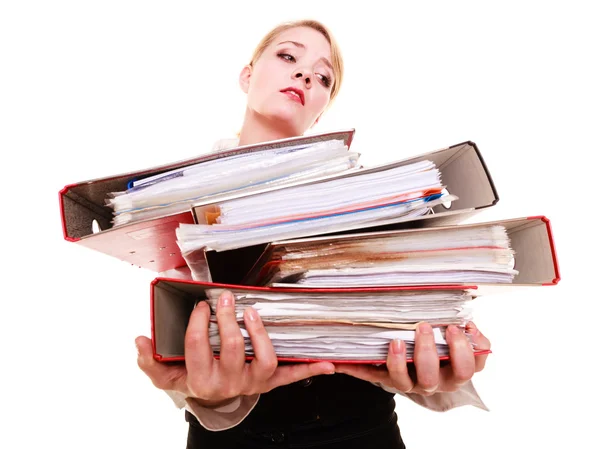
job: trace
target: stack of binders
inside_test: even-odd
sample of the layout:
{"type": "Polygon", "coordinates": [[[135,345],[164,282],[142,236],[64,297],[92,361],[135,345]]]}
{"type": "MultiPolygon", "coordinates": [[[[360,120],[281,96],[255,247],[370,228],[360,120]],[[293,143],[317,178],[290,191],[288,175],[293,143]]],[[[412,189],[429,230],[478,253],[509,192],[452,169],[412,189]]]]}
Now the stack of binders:
{"type": "MultiPolygon", "coordinates": [[[[246,341],[246,357],[252,360],[253,350],[242,319],[245,306],[257,309],[272,341],[279,360],[293,362],[323,360],[352,363],[385,363],[390,340],[405,339],[409,361],[412,354],[416,326],[422,321],[432,324],[440,359],[449,357],[444,332],[449,324],[463,328],[472,317],[471,300],[489,292],[521,286],[556,285],[560,278],[550,223],[546,217],[521,217],[485,223],[460,224],[467,218],[498,203],[498,195],[478,147],[471,141],[374,167],[362,167],[359,154],[350,150],[355,130],[347,130],[245,146],[155,168],[69,185],[59,192],[64,239],[161,274],[151,284],[151,328],[155,359],[162,361],[184,361],[184,335],[190,315],[198,301],[207,301],[214,312],[218,296],[225,288],[235,294],[238,322],[246,341]]],[[[214,315],[208,335],[217,358],[220,346],[218,324],[214,315]]]]}

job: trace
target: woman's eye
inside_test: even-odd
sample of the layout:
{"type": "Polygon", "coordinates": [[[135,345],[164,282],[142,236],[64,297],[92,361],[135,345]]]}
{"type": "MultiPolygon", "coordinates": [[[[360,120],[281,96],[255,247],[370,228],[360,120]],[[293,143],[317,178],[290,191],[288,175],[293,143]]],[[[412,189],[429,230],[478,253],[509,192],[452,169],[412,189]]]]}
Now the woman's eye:
{"type": "Polygon", "coordinates": [[[294,57],[288,54],[282,53],[278,54],[277,56],[280,58],[285,60],[289,62],[294,62],[296,61],[294,57]]]}
{"type": "Polygon", "coordinates": [[[331,82],[330,78],[324,75],[320,75],[320,73],[318,76],[320,80],[321,80],[325,87],[330,87],[331,83],[331,82]]]}

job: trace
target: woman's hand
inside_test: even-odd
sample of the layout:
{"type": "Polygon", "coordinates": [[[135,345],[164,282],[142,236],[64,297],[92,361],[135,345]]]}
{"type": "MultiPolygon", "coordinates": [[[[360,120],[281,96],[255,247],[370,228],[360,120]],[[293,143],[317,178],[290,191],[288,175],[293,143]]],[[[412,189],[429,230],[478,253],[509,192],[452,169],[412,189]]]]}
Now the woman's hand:
{"type": "Polygon", "coordinates": [[[277,387],[322,374],[333,374],[335,369],[333,364],[328,362],[293,364],[285,366],[279,366],[273,346],[257,312],[249,306],[244,313],[244,321],[251,340],[255,356],[251,363],[246,363],[245,359],[244,340],[235,316],[234,296],[226,290],[219,298],[216,314],[221,342],[220,353],[220,360],[215,359],[209,340],[209,329],[210,307],[204,302],[199,303],[192,312],[185,336],[185,364],[169,364],[158,362],[153,358],[151,342],[147,337],[137,337],[136,342],[139,351],[138,364],[158,389],[179,391],[188,397],[197,398],[199,403],[205,406],[214,407],[228,403],[235,397],[267,392],[277,387]]]}
{"type": "MultiPolygon", "coordinates": [[[[391,342],[388,354],[386,366],[377,367],[362,365],[336,364],[336,372],[343,373],[371,382],[377,382],[405,393],[415,393],[427,396],[440,392],[454,392],[471,379],[474,373],[483,370],[487,358],[487,354],[475,356],[470,344],[463,332],[455,326],[449,326],[446,333],[446,339],[449,346],[450,358],[449,363],[440,365],[439,357],[437,353],[431,326],[426,323],[421,323],[416,331],[413,364],[406,364],[406,348],[404,342],[399,340],[391,342]]],[[[490,350],[490,342],[471,322],[466,325],[467,332],[471,334],[473,342],[477,350],[490,350]]]]}

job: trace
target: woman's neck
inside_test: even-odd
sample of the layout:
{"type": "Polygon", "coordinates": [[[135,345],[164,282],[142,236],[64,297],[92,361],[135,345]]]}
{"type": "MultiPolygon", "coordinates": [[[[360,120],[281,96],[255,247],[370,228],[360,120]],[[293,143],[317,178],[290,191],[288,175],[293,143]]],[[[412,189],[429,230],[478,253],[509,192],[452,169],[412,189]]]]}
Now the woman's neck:
{"type": "Polygon", "coordinates": [[[298,136],[292,129],[281,125],[281,121],[271,120],[247,108],[246,111],[242,128],[240,133],[239,146],[249,145],[298,136]]]}

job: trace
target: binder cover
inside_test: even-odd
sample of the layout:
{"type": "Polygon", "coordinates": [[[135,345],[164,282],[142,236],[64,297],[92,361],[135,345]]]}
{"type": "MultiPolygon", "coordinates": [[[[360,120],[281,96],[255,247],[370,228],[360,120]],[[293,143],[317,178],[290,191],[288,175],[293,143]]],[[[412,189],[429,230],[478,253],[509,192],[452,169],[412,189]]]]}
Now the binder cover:
{"type": "MultiPolygon", "coordinates": [[[[457,195],[458,199],[447,205],[442,204],[433,208],[433,214],[402,221],[392,221],[388,224],[369,227],[350,228],[329,235],[360,233],[367,229],[373,231],[418,228],[428,226],[439,226],[458,223],[477,213],[482,209],[494,206],[499,200],[495,186],[481,153],[475,143],[468,141],[442,149],[401,160],[393,164],[386,164],[385,167],[397,167],[425,160],[432,160],[441,173],[442,184],[446,185],[449,193],[457,195]]],[[[198,273],[194,279],[201,281],[209,281],[241,284],[244,277],[268,244],[263,244],[244,248],[218,252],[209,249],[198,251],[188,256],[187,264],[192,267],[192,272],[198,273]],[[224,265],[231,259],[238,261],[238,266],[232,271],[224,274],[224,265]]],[[[214,210],[219,201],[231,199],[245,195],[232,196],[196,203],[191,210],[196,224],[206,224],[205,214],[214,210]]],[[[345,177],[356,176],[369,171],[381,170],[383,165],[340,176],[345,177]]],[[[316,180],[306,184],[315,184],[322,181],[316,180]]],[[[254,192],[249,195],[256,195],[262,192],[254,192]]]]}
{"type": "MultiPolygon", "coordinates": [[[[456,222],[464,220],[482,209],[495,205],[499,200],[494,183],[482,157],[475,143],[469,141],[443,149],[423,154],[391,163],[363,169],[359,171],[335,176],[339,178],[346,178],[407,165],[425,160],[433,161],[440,173],[443,185],[447,185],[446,190],[451,194],[457,195],[458,199],[447,205],[442,204],[433,208],[433,214],[409,220],[412,221],[428,220],[437,224],[456,222]]],[[[258,195],[275,189],[265,189],[246,194],[242,193],[220,197],[218,200],[212,199],[195,203],[192,208],[195,224],[206,224],[205,216],[206,212],[211,212],[219,202],[242,197],[258,195]]],[[[302,184],[317,184],[325,180],[314,180],[302,184]]],[[[280,190],[292,187],[288,185],[280,190]]]]}
{"type": "MultiPolygon", "coordinates": [[[[339,289],[296,289],[253,287],[192,281],[158,277],[151,282],[151,335],[154,359],[163,362],[184,361],[184,342],[187,325],[196,301],[206,298],[204,291],[209,288],[224,288],[234,291],[248,291],[307,292],[353,292],[362,291],[367,292],[413,290],[477,290],[476,286],[430,286],[390,287],[339,289]]],[[[329,361],[337,363],[384,364],[387,360],[323,360],[280,357],[279,362],[300,362],[329,361]]],[[[486,354],[492,351],[476,351],[475,354],[486,354]]],[[[440,356],[440,360],[448,359],[448,356],[440,356]]],[[[246,360],[252,360],[253,356],[247,356],[246,360]]]]}
{"type": "MultiPolygon", "coordinates": [[[[266,247],[260,258],[255,264],[253,272],[241,282],[245,285],[252,285],[256,280],[256,276],[261,266],[270,258],[270,254],[280,246],[292,247],[296,244],[323,242],[324,243],[342,242],[351,239],[355,241],[362,238],[391,235],[399,236],[425,232],[435,232],[441,230],[455,228],[467,229],[490,225],[501,225],[505,227],[514,253],[514,268],[520,272],[511,284],[496,284],[470,283],[470,285],[478,285],[478,293],[497,292],[501,289],[509,289],[522,286],[541,286],[556,285],[560,280],[558,261],[550,221],[547,217],[543,216],[499,220],[482,223],[463,224],[412,229],[360,233],[349,235],[329,236],[273,242],[266,247]]],[[[219,282],[227,276],[224,271],[214,272],[215,282],[219,282]]]]}
{"type": "Polygon", "coordinates": [[[331,140],[343,140],[349,149],[354,135],[354,129],[286,139],[239,147],[148,169],[67,185],[59,193],[59,201],[64,239],[79,244],[137,266],[160,272],[184,266],[185,262],[176,243],[175,230],[180,223],[193,223],[193,216],[189,211],[113,227],[111,221],[113,216],[111,208],[105,205],[105,200],[110,192],[126,190],[129,182],[134,179],[156,175],[175,169],[233,155],[277,148],[289,145],[331,140]],[[95,234],[93,230],[95,222],[101,230],[95,234]]]}

